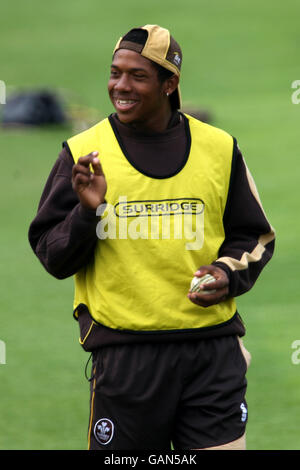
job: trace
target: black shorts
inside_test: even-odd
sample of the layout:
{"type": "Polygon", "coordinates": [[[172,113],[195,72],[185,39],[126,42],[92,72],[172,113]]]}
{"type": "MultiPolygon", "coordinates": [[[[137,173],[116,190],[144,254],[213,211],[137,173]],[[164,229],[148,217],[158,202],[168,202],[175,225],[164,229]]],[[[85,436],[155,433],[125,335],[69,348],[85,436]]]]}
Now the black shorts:
{"type": "Polygon", "coordinates": [[[101,348],[93,353],[93,362],[91,386],[91,407],[88,434],[88,448],[103,450],[159,450],[170,451],[172,442],[174,450],[198,449],[225,444],[237,439],[244,434],[247,420],[247,406],[245,398],[247,384],[246,377],[247,365],[236,335],[190,342],[115,345],[101,348]]]}

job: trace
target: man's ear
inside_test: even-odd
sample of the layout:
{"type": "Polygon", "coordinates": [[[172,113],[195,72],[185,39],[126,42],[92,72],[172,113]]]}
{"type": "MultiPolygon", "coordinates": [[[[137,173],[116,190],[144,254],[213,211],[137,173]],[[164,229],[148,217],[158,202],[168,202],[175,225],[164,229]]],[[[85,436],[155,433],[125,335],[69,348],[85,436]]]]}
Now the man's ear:
{"type": "Polygon", "coordinates": [[[173,74],[170,78],[166,79],[165,83],[164,84],[164,89],[166,94],[170,95],[177,89],[179,82],[179,78],[177,75],[173,74]]]}

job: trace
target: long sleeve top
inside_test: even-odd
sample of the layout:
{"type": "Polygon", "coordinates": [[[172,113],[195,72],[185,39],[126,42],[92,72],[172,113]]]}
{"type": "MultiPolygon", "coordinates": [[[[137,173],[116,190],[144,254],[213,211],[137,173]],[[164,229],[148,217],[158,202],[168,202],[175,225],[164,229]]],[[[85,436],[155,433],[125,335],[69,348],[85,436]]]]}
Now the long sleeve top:
{"type": "MultiPolygon", "coordinates": [[[[71,178],[74,161],[66,141],[54,165],[44,188],[38,207],[37,213],[29,228],[29,240],[33,250],[47,271],[58,279],[63,279],[73,275],[92,258],[97,241],[96,226],[99,220],[95,211],[82,207],[77,196],[72,187],[71,178]]],[[[254,182],[239,147],[233,157],[228,197],[223,219],[225,238],[219,250],[219,256],[213,263],[226,271],[229,279],[229,295],[235,298],[251,289],[263,268],[272,256],[274,249],[275,233],[265,214],[254,182]]],[[[175,112],[166,131],[156,135],[144,135],[118,121],[116,115],[112,116],[115,129],[132,160],[146,173],[162,177],[171,173],[180,166],[186,150],[186,135],[180,112],[175,112]]],[[[239,315],[231,324],[214,332],[205,332],[205,337],[217,334],[244,334],[244,326],[239,315]]],[[[120,338],[120,332],[115,335],[104,327],[99,337],[102,345],[113,341],[115,337],[120,338]]],[[[124,332],[121,341],[130,341],[124,332]]],[[[171,333],[167,338],[173,338],[171,333]]]]}

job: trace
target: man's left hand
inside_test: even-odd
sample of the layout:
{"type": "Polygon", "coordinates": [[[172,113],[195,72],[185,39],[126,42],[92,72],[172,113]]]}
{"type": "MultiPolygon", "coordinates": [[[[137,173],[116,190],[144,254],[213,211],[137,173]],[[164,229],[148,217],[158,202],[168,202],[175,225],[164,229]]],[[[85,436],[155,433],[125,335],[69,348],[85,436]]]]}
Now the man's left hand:
{"type": "Polygon", "coordinates": [[[188,298],[194,303],[203,307],[207,307],[219,303],[227,298],[229,293],[229,280],[227,275],[225,271],[218,267],[213,265],[209,265],[200,267],[194,275],[195,276],[200,278],[206,274],[212,275],[217,281],[205,284],[200,288],[206,293],[198,292],[188,293],[188,298]],[[212,290],[217,292],[210,293],[208,292],[212,290]]]}

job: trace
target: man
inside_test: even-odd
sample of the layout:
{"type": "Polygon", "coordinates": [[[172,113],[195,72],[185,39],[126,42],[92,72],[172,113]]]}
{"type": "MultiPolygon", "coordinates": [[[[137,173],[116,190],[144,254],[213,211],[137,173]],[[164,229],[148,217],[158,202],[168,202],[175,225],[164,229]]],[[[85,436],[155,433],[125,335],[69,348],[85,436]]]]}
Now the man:
{"type": "Polygon", "coordinates": [[[245,448],[245,429],[247,420],[246,387],[247,362],[241,338],[246,332],[233,298],[249,290],[272,255],[274,247],[274,231],[266,219],[254,183],[234,138],[222,131],[180,112],[181,103],[179,81],[182,56],[180,47],[167,30],[155,24],[132,30],[119,40],[113,54],[108,91],[116,112],[91,128],[65,142],[46,184],[37,213],[29,232],[31,246],[49,273],[60,279],[75,275],[74,315],[80,325],[80,341],[84,349],[92,352],[91,407],[88,434],[88,449],[116,450],[133,449],[169,450],[171,441],[175,449],[245,448]],[[200,277],[211,274],[216,281],[202,286],[200,292],[190,292],[192,276],[200,277]]]}

